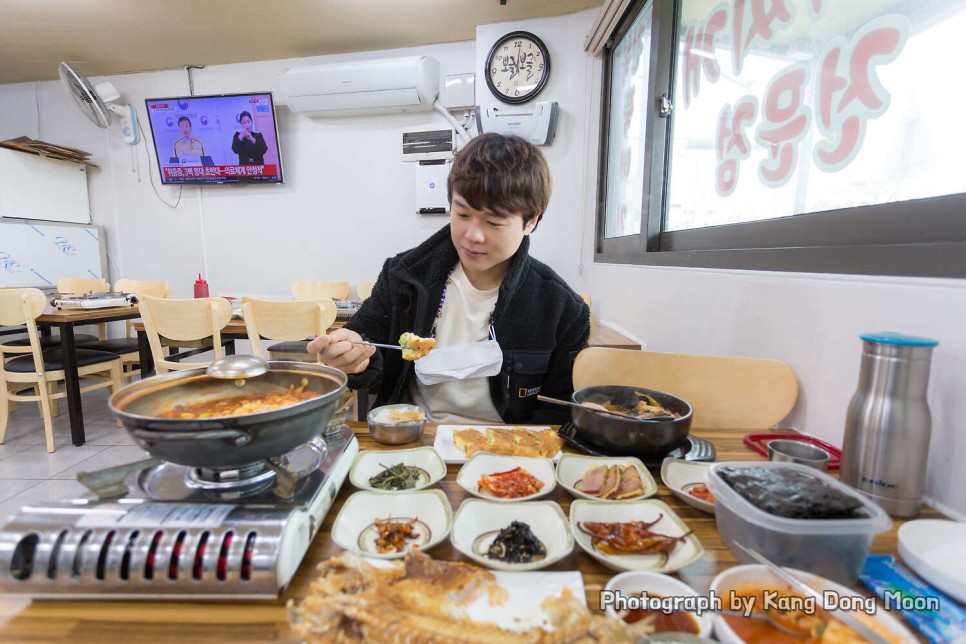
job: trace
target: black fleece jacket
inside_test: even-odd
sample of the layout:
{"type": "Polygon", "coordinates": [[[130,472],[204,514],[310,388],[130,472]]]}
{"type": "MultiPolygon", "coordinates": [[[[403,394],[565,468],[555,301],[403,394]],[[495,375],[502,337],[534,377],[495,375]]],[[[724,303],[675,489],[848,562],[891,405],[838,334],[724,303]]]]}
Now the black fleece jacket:
{"type": "MultiPolygon", "coordinates": [[[[500,374],[489,378],[491,396],[495,407],[505,423],[564,423],[570,418],[565,408],[536,401],[537,394],[568,399],[573,390],[572,375],[573,362],[578,352],[587,346],[590,330],[589,307],[551,268],[528,255],[529,237],[524,237],[501,284],[493,315],[493,326],[504,357],[500,374]]],[[[429,336],[448,275],[459,260],[447,225],[421,244],[386,261],[370,296],[345,326],[372,342],[396,343],[403,332],[409,331],[421,336],[429,336]]],[[[414,376],[413,363],[401,360],[401,352],[378,349],[364,372],[350,376],[348,386],[378,391],[376,405],[396,403],[408,396],[408,386],[414,376]]]]}

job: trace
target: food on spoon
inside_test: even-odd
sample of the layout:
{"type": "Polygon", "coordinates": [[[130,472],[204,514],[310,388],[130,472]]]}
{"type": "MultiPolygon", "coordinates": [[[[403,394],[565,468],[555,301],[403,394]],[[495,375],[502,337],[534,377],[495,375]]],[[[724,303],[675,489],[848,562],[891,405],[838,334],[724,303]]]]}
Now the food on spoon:
{"type": "Polygon", "coordinates": [[[542,481],[521,467],[516,467],[508,471],[490,474],[483,474],[478,481],[478,488],[498,498],[518,498],[533,495],[540,491],[545,486],[542,481]]]}
{"type": "Polygon", "coordinates": [[[300,386],[290,385],[287,391],[283,393],[246,394],[201,401],[187,404],[180,404],[160,415],[165,418],[186,419],[199,419],[258,413],[279,409],[321,396],[319,392],[305,391],[306,382],[300,386]]]}
{"type": "Polygon", "coordinates": [[[512,521],[510,525],[500,530],[498,534],[489,547],[486,554],[488,558],[509,563],[528,563],[544,559],[547,554],[546,547],[534,534],[528,524],[518,521],[512,521]]]}
{"type": "Polygon", "coordinates": [[[816,477],[788,468],[738,467],[725,467],[720,470],[720,477],[740,495],[758,508],[770,514],[786,518],[803,519],[831,519],[864,518],[862,500],[830,487],[816,477]]]}
{"type": "Polygon", "coordinates": [[[402,520],[394,520],[390,517],[384,520],[375,519],[373,524],[377,531],[376,548],[379,553],[387,553],[391,551],[401,552],[406,544],[407,540],[420,539],[420,534],[415,531],[415,525],[418,519],[402,520]]]}
{"type": "Polygon", "coordinates": [[[578,522],[578,529],[592,537],[591,542],[594,547],[604,553],[614,555],[639,554],[662,554],[666,556],[690,535],[692,531],[676,537],[653,532],[648,529],[659,522],[664,515],[659,515],[654,521],[606,522],[578,522]]]}
{"type": "Polygon", "coordinates": [[[636,467],[631,464],[601,465],[588,470],[574,485],[576,489],[586,494],[604,499],[620,500],[637,497],[644,494],[643,484],[636,467]]]}
{"type": "Polygon", "coordinates": [[[454,443],[468,458],[479,451],[485,451],[505,455],[551,458],[559,452],[563,442],[555,430],[533,430],[522,427],[502,428],[489,428],[482,432],[475,429],[455,430],[453,436],[454,443]]]}
{"type": "Polygon", "coordinates": [[[399,344],[403,349],[402,354],[403,360],[417,360],[428,354],[434,347],[436,342],[434,338],[423,338],[410,332],[404,332],[399,339],[399,344]]]}
{"type": "Polygon", "coordinates": [[[369,478],[369,484],[376,489],[389,490],[405,490],[414,488],[423,480],[429,480],[429,474],[424,470],[415,466],[409,466],[399,463],[390,467],[380,464],[384,468],[382,472],[369,478]]]}
{"type": "Polygon", "coordinates": [[[696,484],[686,490],[688,494],[702,501],[709,503],[715,503],[715,498],[712,492],[707,487],[705,484],[696,484]]]}

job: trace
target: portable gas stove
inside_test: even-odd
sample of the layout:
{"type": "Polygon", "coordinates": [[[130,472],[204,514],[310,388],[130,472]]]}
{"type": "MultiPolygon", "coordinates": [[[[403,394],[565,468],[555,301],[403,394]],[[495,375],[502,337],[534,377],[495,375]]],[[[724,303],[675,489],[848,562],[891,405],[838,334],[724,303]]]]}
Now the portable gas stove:
{"type": "Polygon", "coordinates": [[[138,302],[138,297],[134,294],[111,292],[113,293],[92,293],[80,295],[72,294],[57,294],[50,300],[50,304],[58,309],[97,309],[130,306],[138,302]]]}
{"type": "Polygon", "coordinates": [[[338,431],[312,441],[279,458],[234,469],[191,468],[154,459],[77,477],[100,480],[95,486],[103,496],[128,488],[122,497],[108,500],[91,498],[26,507],[0,531],[0,592],[47,598],[148,599],[173,598],[225,598],[274,599],[291,580],[346,477],[359,447],[351,429],[343,425],[338,431]],[[103,474],[123,472],[119,480],[105,482],[103,474]]]}

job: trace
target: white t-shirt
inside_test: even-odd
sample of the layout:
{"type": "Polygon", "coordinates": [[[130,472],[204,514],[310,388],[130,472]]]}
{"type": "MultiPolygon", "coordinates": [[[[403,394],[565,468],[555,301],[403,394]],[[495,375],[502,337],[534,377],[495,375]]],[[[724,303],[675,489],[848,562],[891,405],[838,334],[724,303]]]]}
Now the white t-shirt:
{"type": "MultiPolygon", "coordinates": [[[[476,289],[471,283],[459,263],[451,274],[436,331],[436,347],[440,348],[488,340],[490,318],[498,297],[499,287],[485,290],[476,289]]],[[[415,404],[426,410],[428,421],[435,423],[456,423],[463,424],[498,423],[502,420],[491,399],[488,378],[484,377],[450,381],[433,385],[424,385],[415,376],[411,382],[409,392],[415,404]]]]}

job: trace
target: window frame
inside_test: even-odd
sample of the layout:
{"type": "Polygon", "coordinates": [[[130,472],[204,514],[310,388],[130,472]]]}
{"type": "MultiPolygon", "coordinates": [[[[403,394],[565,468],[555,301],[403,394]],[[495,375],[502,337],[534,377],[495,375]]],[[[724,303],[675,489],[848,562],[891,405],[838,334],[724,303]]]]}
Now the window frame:
{"type": "Polygon", "coordinates": [[[625,10],[603,50],[599,144],[599,163],[594,262],[605,263],[863,275],[966,278],[966,193],[779,217],[772,219],[663,233],[671,158],[671,122],[675,112],[664,118],[659,113],[660,97],[665,94],[674,106],[674,77],[682,0],[634,0],[625,10]],[[606,239],[604,233],[612,64],[614,47],[649,1],[652,5],[652,29],[648,63],[650,68],[647,99],[648,112],[645,127],[644,189],[641,230],[638,234],[606,239]]]}

